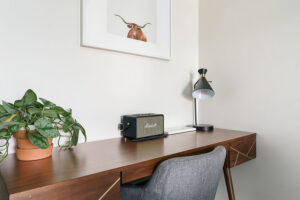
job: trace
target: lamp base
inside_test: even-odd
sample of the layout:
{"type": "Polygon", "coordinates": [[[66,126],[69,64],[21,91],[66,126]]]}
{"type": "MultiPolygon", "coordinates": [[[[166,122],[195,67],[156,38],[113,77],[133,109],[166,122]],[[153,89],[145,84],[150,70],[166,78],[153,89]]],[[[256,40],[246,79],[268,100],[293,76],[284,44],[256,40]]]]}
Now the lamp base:
{"type": "Polygon", "coordinates": [[[194,129],[195,127],[197,131],[209,132],[214,130],[214,126],[213,125],[205,124],[196,124],[198,125],[193,125],[194,129]]]}

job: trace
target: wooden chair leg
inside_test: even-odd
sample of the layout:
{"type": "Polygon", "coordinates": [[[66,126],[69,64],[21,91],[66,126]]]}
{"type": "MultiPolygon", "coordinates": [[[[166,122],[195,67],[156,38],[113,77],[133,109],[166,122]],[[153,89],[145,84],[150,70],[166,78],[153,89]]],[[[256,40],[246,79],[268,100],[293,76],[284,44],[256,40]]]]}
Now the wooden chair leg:
{"type": "Polygon", "coordinates": [[[229,200],[235,200],[235,196],[234,191],[232,179],[231,172],[230,168],[224,167],[224,173],[226,185],[228,194],[229,200]]]}

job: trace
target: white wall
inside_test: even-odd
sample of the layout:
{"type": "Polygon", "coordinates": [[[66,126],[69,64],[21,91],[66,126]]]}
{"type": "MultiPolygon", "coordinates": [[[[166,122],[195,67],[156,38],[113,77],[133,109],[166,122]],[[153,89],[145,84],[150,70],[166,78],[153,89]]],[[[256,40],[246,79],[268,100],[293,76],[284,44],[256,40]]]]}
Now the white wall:
{"type": "MultiPolygon", "coordinates": [[[[300,36],[300,0],[228,0],[224,1],[218,0],[201,0],[199,5],[200,11],[200,43],[200,55],[199,64],[208,66],[208,77],[212,80],[216,95],[214,99],[201,103],[204,121],[210,122],[219,127],[257,132],[257,159],[234,168],[232,172],[235,186],[236,198],[240,200],[299,200],[300,193],[299,189],[300,181],[299,169],[300,165],[299,159],[300,145],[299,127],[300,121],[300,36]]],[[[227,199],[225,185],[222,181],[217,194],[217,200],[227,199]]]]}
{"type": "Polygon", "coordinates": [[[165,126],[185,125],[192,122],[192,104],[182,96],[182,92],[189,79],[189,71],[195,71],[198,64],[198,23],[198,2],[193,0],[172,0],[172,61],[166,61],[138,56],[80,47],[80,0],[1,0],[0,5],[0,100],[12,101],[17,98],[21,98],[26,89],[31,88],[39,95],[67,108],[71,107],[76,118],[83,124],[87,131],[89,141],[120,136],[117,125],[122,114],[152,112],[165,114],[165,126]]]}
{"type": "MultiPolygon", "coordinates": [[[[211,122],[217,127],[253,131],[258,133],[257,159],[232,169],[237,199],[244,200],[279,200],[284,199],[297,200],[300,192],[298,188],[300,184],[299,173],[300,164],[298,157],[300,150],[299,124],[300,114],[299,76],[300,26],[300,3],[296,0],[238,0],[219,1],[215,0],[184,0],[172,0],[172,58],[171,62],[138,56],[80,47],[79,0],[1,0],[0,8],[0,99],[11,101],[22,96],[26,89],[32,88],[41,96],[64,106],[73,108],[74,116],[87,128],[89,141],[120,136],[116,128],[120,115],[126,113],[157,112],[165,114],[166,126],[183,125],[192,122],[192,107],[190,102],[182,97],[182,91],[189,79],[189,71],[195,71],[197,64],[208,66],[208,79],[213,80],[213,86],[216,92],[215,98],[201,103],[202,108],[200,113],[204,122],[211,122]],[[198,8],[200,8],[200,20],[198,20],[198,8]]],[[[222,180],[217,195],[217,200],[227,199],[225,186],[222,180]]]]}

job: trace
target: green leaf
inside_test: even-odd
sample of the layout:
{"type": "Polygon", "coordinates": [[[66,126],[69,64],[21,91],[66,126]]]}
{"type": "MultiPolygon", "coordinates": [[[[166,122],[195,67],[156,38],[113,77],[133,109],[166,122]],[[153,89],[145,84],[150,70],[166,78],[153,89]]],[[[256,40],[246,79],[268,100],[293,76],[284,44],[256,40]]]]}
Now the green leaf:
{"type": "Polygon", "coordinates": [[[6,111],[2,105],[0,105],[0,113],[6,113],[6,111]]]}
{"type": "Polygon", "coordinates": [[[62,125],[62,129],[65,133],[69,132],[69,126],[65,124],[62,125]]]}
{"type": "Polygon", "coordinates": [[[70,113],[69,113],[61,107],[57,106],[54,108],[56,110],[57,114],[61,114],[61,115],[65,116],[65,117],[70,115],[70,113]]]}
{"type": "Polygon", "coordinates": [[[72,116],[71,118],[70,116],[66,118],[62,126],[63,131],[65,132],[69,132],[70,130],[69,129],[74,123],[74,119],[73,121],[72,116]]]}
{"type": "Polygon", "coordinates": [[[74,123],[74,121],[72,117],[70,116],[68,117],[67,117],[65,122],[68,124],[70,124],[70,125],[74,123]]]}
{"type": "Polygon", "coordinates": [[[8,126],[8,130],[12,133],[16,132],[16,131],[20,130],[20,129],[19,125],[10,125],[12,126],[8,126]]]}
{"type": "Polygon", "coordinates": [[[57,116],[57,114],[55,110],[44,110],[43,113],[44,116],[52,118],[56,118],[57,116]]]}
{"type": "Polygon", "coordinates": [[[28,132],[27,135],[32,144],[33,144],[39,148],[42,149],[47,149],[49,147],[49,143],[47,138],[42,135],[38,133],[32,133],[28,132]]]}
{"type": "Polygon", "coordinates": [[[54,138],[59,136],[60,135],[57,129],[54,129],[50,121],[46,118],[41,118],[39,119],[34,123],[35,127],[39,132],[42,135],[47,138],[54,138]]]}
{"type": "MultiPolygon", "coordinates": [[[[20,123],[16,124],[13,124],[8,126],[8,130],[12,133],[13,133],[19,130],[20,129],[19,124],[20,123]]],[[[16,117],[15,117],[10,121],[13,122],[18,122],[13,120],[15,119],[16,120],[15,118],[18,118],[16,117]]]]}
{"type": "Polygon", "coordinates": [[[50,101],[43,98],[38,98],[41,100],[45,107],[52,108],[54,108],[56,105],[50,101]]]}
{"type": "Polygon", "coordinates": [[[48,138],[55,138],[59,136],[60,134],[58,130],[53,128],[52,129],[42,130],[40,133],[44,136],[48,138]]]}
{"type": "Polygon", "coordinates": [[[2,129],[12,125],[17,125],[21,123],[17,122],[14,122],[10,121],[12,122],[6,122],[0,123],[0,129],[2,129]]]}
{"type": "Polygon", "coordinates": [[[82,126],[82,125],[75,121],[74,128],[79,129],[82,133],[84,136],[86,142],[87,140],[86,131],[85,130],[82,126]]]}
{"type": "Polygon", "coordinates": [[[66,110],[68,111],[67,112],[71,114],[72,114],[72,109],[70,108],[66,110]]]}
{"type": "Polygon", "coordinates": [[[2,101],[3,108],[9,113],[12,114],[14,114],[18,112],[18,109],[13,105],[4,101],[2,101]]]}
{"type": "Polygon", "coordinates": [[[44,108],[44,105],[39,102],[34,102],[33,105],[38,108],[44,108]]]}
{"type": "Polygon", "coordinates": [[[21,123],[23,123],[23,118],[22,118],[19,116],[15,116],[10,122],[6,123],[4,123],[8,126],[8,130],[12,133],[17,132],[15,131],[21,130],[19,129],[25,125],[21,123]]]}
{"type": "Polygon", "coordinates": [[[28,108],[28,113],[32,115],[35,114],[43,112],[42,111],[42,109],[38,108],[28,108]]]}
{"type": "Polygon", "coordinates": [[[18,123],[22,123],[23,122],[23,118],[22,117],[17,115],[18,116],[13,117],[11,121],[12,125],[14,122],[18,123]]]}
{"type": "Polygon", "coordinates": [[[79,132],[79,130],[77,129],[75,129],[72,136],[71,141],[71,146],[76,146],[78,142],[79,132]]]}
{"type": "Polygon", "coordinates": [[[23,100],[17,100],[14,102],[14,106],[15,106],[19,108],[23,107],[24,105],[24,104],[23,100]]]}
{"type": "Polygon", "coordinates": [[[0,139],[8,139],[12,136],[8,133],[10,132],[6,129],[1,129],[0,132],[0,139]]]}
{"type": "Polygon", "coordinates": [[[0,122],[4,122],[5,121],[9,118],[10,118],[11,114],[7,113],[3,113],[1,114],[0,115],[0,122]]]}
{"type": "Polygon", "coordinates": [[[30,88],[29,91],[28,89],[22,99],[24,103],[24,105],[30,105],[37,101],[37,96],[30,88]]]}

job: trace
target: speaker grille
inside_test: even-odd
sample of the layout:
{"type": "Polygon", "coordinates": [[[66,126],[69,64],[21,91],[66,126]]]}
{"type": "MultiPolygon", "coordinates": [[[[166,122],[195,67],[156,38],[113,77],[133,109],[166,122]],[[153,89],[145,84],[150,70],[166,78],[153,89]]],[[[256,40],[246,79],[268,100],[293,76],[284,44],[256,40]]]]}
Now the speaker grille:
{"type": "Polygon", "coordinates": [[[137,138],[148,137],[148,136],[159,135],[164,133],[164,121],[163,116],[151,116],[153,117],[148,117],[138,118],[137,121],[137,138]]]}

